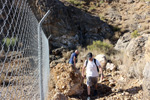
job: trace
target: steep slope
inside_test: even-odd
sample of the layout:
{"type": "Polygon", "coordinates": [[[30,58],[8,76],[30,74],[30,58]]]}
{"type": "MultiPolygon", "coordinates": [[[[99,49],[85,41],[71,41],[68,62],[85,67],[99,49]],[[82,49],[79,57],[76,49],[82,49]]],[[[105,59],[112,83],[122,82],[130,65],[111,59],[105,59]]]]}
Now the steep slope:
{"type": "MultiPolygon", "coordinates": [[[[107,2],[101,2],[104,0],[87,0],[89,1],[84,3],[78,2],[74,2],[78,0],[61,0],[61,2],[57,0],[38,0],[34,1],[29,1],[31,5],[34,12],[37,13],[37,18],[40,20],[43,14],[49,9],[51,10],[51,14],[45,22],[43,26],[48,37],[51,33],[52,37],[50,40],[51,47],[54,48],[60,47],[62,46],[66,48],[74,48],[79,45],[85,46],[95,40],[101,40],[108,39],[112,41],[115,45],[115,49],[120,51],[122,53],[119,55],[117,55],[117,60],[114,56],[113,61],[117,61],[119,57],[120,64],[116,63],[119,71],[113,72],[105,72],[106,77],[104,82],[100,83],[99,87],[105,86],[109,88],[109,95],[105,91],[104,95],[99,95],[98,100],[102,99],[103,100],[107,99],[114,100],[130,99],[133,100],[140,100],[142,99],[147,100],[150,98],[148,94],[149,92],[149,57],[148,48],[149,44],[148,39],[150,35],[150,3],[146,0],[142,0],[145,2],[141,2],[141,0],[106,0],[107,2]],[[112,79],[114,84],[110,84],[110,80],[112,83],[112,79]]],[[[82,98],[86,99],[86,87],[84,84],[84,90],[82,95],[77,95],[77,100],[82,98]]],[[[62,97],[67,100],[72,98],[65,96],[62,91],[61,93],[56,93],[54,97],[62,97]]],[[[66,60],[60,59],[60,61],[58,59],[57,63],[62,62],[66,62],[66,60]]],[[[61,48],[60,51],[64,52],[61,48]]],[[[55,68],[56,66],[52,66],[55,68]]]]}
{"type": "Polygon", "coordinates": [[[43,1],[45,0],[37,0],[35,1],[29,1],[34,12],[36,12],[38,20],[39,19],[40,19],[43,14],[49,9],[51,10],[51,14],[49,15],[47,19],[43,25],[44,30],[47,36],[52,35],[50,42],[51,46],[55,48],[56,47],[60,47],[62,46],[68,48],[74,48],[79,45],[81,45],[83,46],[87,44],[92,43],[93,40],[102,40],[106,38],[111,38],[113,34],[113,33],[107,24],[100,20],[99,17],[93,16],[90,14],[83,11],[82,10],[72,6],[66,6],[61,2],[57,0],[43,1]],[[35,6],[36,4],[36,8],[35,6]]]}

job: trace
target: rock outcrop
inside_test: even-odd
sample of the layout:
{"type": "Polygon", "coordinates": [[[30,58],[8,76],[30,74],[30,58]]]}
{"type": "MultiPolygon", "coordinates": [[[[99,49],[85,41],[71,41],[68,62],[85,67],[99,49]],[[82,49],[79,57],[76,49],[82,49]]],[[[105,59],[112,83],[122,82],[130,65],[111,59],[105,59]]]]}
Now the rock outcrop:
{"type": "Polygon", "coordinates": [[[47,19],[43,25],[44,30],[47,36],[51,35],[50,43],[53,48],[57,47],[61,47],[61,46],[69,48],[74,48],[79,45],[85,45],[91,43],[92,43],[93,40],[102,40],[106,38],[112,38],[110,37],[114,34],[113,33],[107,24],[100,20],[99,17],[93,16],[85,12],[80,9],[76,8],[72,6],[66,6],[61,2],[57,0],[37,0],[33,1],[29,1],[31,7],[36,14],[37,18],[40,20],[43,15],[43,13],[44,15],[49,8],[51,12],[47,19]],[[36,7],[34,6],[32,5],[36,5],[36,7]]]}
{"type": "Polygon", "coordinates": [[[143,96],[144,100],[149,100],[150,98],[150,47],[149,49],[150,45],[150,37],[149,39],[145,46],[146,51],[145,52],[145,59],[146,63],[143,73],[144,78],[143,79],[143,86],[144,94],[143,92],[144,95],[143,96]]]}
{"type": "Polygon", "coordinates": [[[145,34],[136,38],[127,39],[125,39],[129,41],[126,41],[123,39],[124,35],[118,42],[120,43],[117,43],[116,48],[124,51],[123,58],[123,64],[125,65],[124,72],[126,69],[126,72],[125,72],[128,77],[133,77],[142,78],[143,76],[143,71],[145,63],[145,59],[144,61],[145,55],[144,57],[145,51],[145,46],[147,39],[148,41],[149,34],[145,34]],[[122,39],[122,43],[121,41],[122,39]]]}
{"type": "Polygon", "coordinates": [[[97,59],[99,61],[103,69],[105,69],[105,68],[107,61],[106,56],[103,54],[99,54],[94,58],[97,59]]]}
{"type": "Polygon", "coordinates": [[[83,81],[81,74],[76,68],[72,68],[71,66],[68,65],[70,64],[60,63],[56,65],[51,71],[51,78],[50,82],[51,81],[49,85],[50,89],[49,90],[49,98],[52,98],[53,97],[55,93],[60,92],[61,94],[57,94],[56,98],[57,96],[61,96],[62,93],[63,94],[65,95],[64,97],[64,99],[66,95],[67,96],[79,95],[82,94],[83,90],[83,89],[82,85],[83,81]]]}
{"type": "Polygon", "coordinates": [[[129,43],[132,38],[131,37],[131,33],[127,33],[125,34],[121,37],[120,37],[115,46],[115,49],[121,51],[125,50],[127,47],[129,43]]]}

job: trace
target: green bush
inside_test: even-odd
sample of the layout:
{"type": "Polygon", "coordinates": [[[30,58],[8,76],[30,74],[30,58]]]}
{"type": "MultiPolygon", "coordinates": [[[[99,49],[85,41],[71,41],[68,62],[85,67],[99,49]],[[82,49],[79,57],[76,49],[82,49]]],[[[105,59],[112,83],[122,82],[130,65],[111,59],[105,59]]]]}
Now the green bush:
{"type": "Polygon", "coordinates": [[[65,0],[68,2],[76,6],[80,6],[84,4],[85,4],[85,2],[80,0],[65,0]]]}
{"type": "Polygon", "coordinates": [[[138,37],[140,35],[136,29],[135,31],[131,33],[131,37],[134,38],[138,37]]]}
{"type": "Polygon", "coordinates": [[[105,23],[105,17],[104,16],[99,14],[100,20],[104,21],[105,23]]]}
{"type": "Polygon", "coordinates": [[[109,53],[111,49],[112,51],[113,49],[113,45],[112,44],[100,41],[93,41],[93,44],[92,45],[88,45],[87,48],[89,50],[97,50],[103,53],[109,53]]]}
{"type": "Polygon", "coordinates": [[[104,3],[104,1],[102,0],[100,0],[100,4],[104,3]]]}
{"type": "Polygon", "coordinates": [[[95,7],[94,5],[90,7],[89,10],[90,11],[94,10],[95,8],[96,10],[96,5],[95,7]]]}
{"type": "Polygon", "coordinates": [[[7,48],[10,46],[14,46],[16,41],[17,41],[17,38],[11,38],[13,39],[9,38],[5,38],[2,40],[4,44],[4,41],[7,48]],[[5,41],[6,41],[6,42],[5,43],[5,41]]]}

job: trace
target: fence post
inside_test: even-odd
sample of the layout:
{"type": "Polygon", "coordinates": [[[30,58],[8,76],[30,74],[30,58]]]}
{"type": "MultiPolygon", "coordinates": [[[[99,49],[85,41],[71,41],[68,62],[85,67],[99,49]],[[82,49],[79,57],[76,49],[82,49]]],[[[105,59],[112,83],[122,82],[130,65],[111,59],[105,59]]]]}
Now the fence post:
{"type": "Polygon", "coordinates": [[[43,83],[42,79],[43,81],[42,76],[42,67],[41,62],[42,64],[41,53],[41,28],[42,24],[48,15],[49,15],[50,11],[49,9],[47,12],[40,21],[38,25],[38,63],[39,73],[40,77],[39,75],[40,81],[39,79],[40,83],[39,81],[40,85],[40,100],[44,100],[44,95],[43,92],[44,94],[43,89],[43,83]]]}

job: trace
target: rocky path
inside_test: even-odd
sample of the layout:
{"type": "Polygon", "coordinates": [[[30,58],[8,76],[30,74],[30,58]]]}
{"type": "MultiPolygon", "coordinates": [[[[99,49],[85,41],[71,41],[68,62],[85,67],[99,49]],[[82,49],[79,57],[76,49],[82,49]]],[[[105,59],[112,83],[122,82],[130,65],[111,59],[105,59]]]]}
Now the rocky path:
{"type": "MultiPolygon", "coordinates": [[[[114,76],[112,72],[109,72],[111,73],[105,72],[105,76],[104,80],[100,83],[99,81],[98,84],[98,96],[96,97],[92,97],[92,100],[141,100],[142,98],[142,82],[140,80],[136,79],[128,79],[124,78],[121,74],[120,76],[119,70],[117,73],[116,71],[114,76]]],[[[86,85],[84,88],[85,92],[84,90],[85,93],[81,94],[84,96],[82,96],[82,100],[86,100],[86,85]]],[[[85,81],[84,82],[85,84],[85,81]]]]}
{"type": "MultiPolygon", "coordinates": [[[[51,77],[52,79],[50,83],[49,84],[49,95],[48,100],[86,100],[87,96],[87,90],[86,83],[86,79],[83,80],[79,70],[70,68],[68,65],[68,64],[63,63],[58,65],[54,67],[56,68],[51,69],[51,77]],[[60,99],[63,98],[65,99],[60,99]],[[52,99],[49,99],[50,98],[52,99]]],[[[111,71],[105,71],[104,74],[105,76],[103,81],[101,83],[99,80],[98,85],[98,94],[96,97],[92,96],[92,100],[141,100],[142,98],[142,81],[141,81],[137,79],[128,79],[123,76],[122,75],[120,71],[115,71],[109,72],[111,71]]],[[[92,86],[91,88],[91,95],[93,95],[93,91],[94,89],[92,86]]]]}

